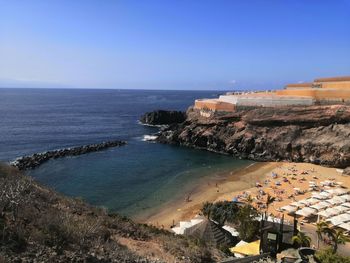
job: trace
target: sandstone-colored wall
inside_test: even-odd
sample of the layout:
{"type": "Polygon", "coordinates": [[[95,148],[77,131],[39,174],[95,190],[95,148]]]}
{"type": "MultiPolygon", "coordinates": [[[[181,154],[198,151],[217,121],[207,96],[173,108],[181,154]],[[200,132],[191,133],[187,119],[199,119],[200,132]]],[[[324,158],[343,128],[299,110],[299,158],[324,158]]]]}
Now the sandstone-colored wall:
{"type": "Polygon", "coordinates": [[[350,81],[338,81],[336,82],[315,82],[315,85],[321,85],[321,88],[326,89],[346,89],[350,90],[350,81]]]}
{"type": "Polygon", "coordinates": [[[319,89],[313,88],[315,89],[295,90],[279,90],[275,92],[279,95],[301,96],[309,96],[317,100],[323,100],[334,99],[345,100],[350,99],[350,89],[322,89],[324,88],[319,89]]]}
{"type": "Polygon", "coordinates": [[[233,112],[236,108],[235,105],[230,103],[219,101],[215,99],[208,99],[206,100],[196,100],[195,103],[194,108],[197,109],[202,110],[221,111],[233,112]]]}
{"type": "Polygon", "coordinates": [[[237,107],[246,106],[271,107],[282,106],[309,106],[314,104],[314,99],[311,97],[302,97],[280,96],[274,96],[270,95],[272,96],[257,97],[253,97],[247,96],[238,98],[237,107]]]}
{"type": "Polygon", "coordinates": [[[285,86],[285,89],[307,89],[312,88],[313,83],[297,83],[295,84],[289,84],[285,86]]]}
{"type": "Polygon", "coordinates": [[[298,96],[305,96],[315,98],[316,96],[316,89],[312,89],[310,88],[308,89],[291,89],[277,90],[276,93],[278,95],[298,96]]]}

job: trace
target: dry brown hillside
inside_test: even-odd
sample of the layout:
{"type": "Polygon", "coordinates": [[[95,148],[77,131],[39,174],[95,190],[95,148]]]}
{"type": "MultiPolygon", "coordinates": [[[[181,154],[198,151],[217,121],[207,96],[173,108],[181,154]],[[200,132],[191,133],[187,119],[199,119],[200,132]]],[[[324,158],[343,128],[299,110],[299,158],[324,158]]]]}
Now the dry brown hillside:
{"type": "Polygon", "coordinates": [[[124,217],[114,214],[109,214],[104,209],[93,207],[78,199],[67,198],[37,183],[14,168],[6,165],[0,165],[0,262],[212,262],[218,260],[221,256],[220,252],[195,240],[177,236],[169,232],[145,225],[138,224],[124,217]]]}

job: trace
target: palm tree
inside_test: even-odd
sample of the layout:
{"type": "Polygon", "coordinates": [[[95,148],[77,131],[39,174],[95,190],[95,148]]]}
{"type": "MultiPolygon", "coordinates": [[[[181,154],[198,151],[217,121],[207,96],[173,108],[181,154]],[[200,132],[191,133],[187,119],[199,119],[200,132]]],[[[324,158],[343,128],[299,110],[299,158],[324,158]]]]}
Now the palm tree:
{"type": "Polygon", "coordinates": [[[253,197],[251,195],[247,195],[249,196],[246,198],[248,204],[252,204],[253,202],[253,197]]]}
{"type": "Polygon", "coordinates": [[[213,206],[213,204],[209,202],[205,202],[203,205],[202,209],[201,210],[204,216],[207,216],[208,220],[209,219],[211,215],[211,211],[213,206]]]}
{"type": "Polygon", "coordinates": [[[317,230],[316,230],[318,237],[318,239],[322,239],[322,234],[326,234],[331,240],[333,244],[333,253],[336,253],[338,248],[338,245],[341,244],[345,244],[346,242],[350,242],[350,238],[344,234],[344,231],[339,229],[333,228],[330,227],[329,223],[322,221],[318,223],[317,224],[317,230]]]}
{"type": "Polygon", "coordinates": [[[297,244],[300,247],[309,247],[311,242],[311,238],[308,236],[303,232],[298,232],[298,234],[292,237],[292,240],[293,244],[297,244]]]}
{"type": "Polygon", "coordinates": [[[319,243],[321,239],[322,241],[323,235],[324,234],[330,233],[331,229],[328,223],[324,221],[321,221],[317,223],[316,226],[317,227],[316,231],[318,239],[318,249],[319,247],[319,243]]]}
{"type": "Polygon", "coordinates": [[[331,237],[333,242],[333,253],[335,254],[337,251],[339,243],[340,244],[345,244],[346,242],[350,242],[350,238],[344,234],[344,231],[339,229],[333,229],[331,237]]]}
{"type": "Polygon", "coordinates": [[[270,196],[268,193],[266,203],[266,212],[268,212],[269,205],[273,203],[276,199],[277,198],[270,196]]]}

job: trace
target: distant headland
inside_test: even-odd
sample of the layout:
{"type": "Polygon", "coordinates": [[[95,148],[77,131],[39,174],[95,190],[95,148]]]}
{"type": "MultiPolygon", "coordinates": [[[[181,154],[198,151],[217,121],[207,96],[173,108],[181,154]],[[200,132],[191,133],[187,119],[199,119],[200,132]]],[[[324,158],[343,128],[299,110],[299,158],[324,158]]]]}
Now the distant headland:
{"type": "Polygon", "coordinates": [[[195,101],[194,105],[187,110],[185,122],[175,123],[160,131],[157,138],[158,142],[187,146],[231,155],[240,158],[261,161],[277,161],[306,162],[334,167],[344,168],[350,166],[350,77],[318,78],[312,83],[289,84],[283,90],[260,92],[238,93],[228,93],[216,99],[199,99],[195,101]]]}

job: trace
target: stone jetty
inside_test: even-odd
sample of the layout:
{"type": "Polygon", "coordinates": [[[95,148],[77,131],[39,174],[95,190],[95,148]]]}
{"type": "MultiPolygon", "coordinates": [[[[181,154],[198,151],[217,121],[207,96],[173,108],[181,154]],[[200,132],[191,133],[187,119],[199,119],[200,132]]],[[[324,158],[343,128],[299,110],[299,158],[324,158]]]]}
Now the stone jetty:
{"type": "Polygon", "coordinates": [[[96,144],[92,144],[80,146],[61,149],[49,151],[41,153],[36,153],[32,155],[28,156],[24,156],[19,158],[15,160],[10,163],[12,166],[16,167],[20,170],[32,169],[37,167],[47,161],[51,159],[55,159],[70,156],[76,156],[93,152],[101,151],[113,147],[117,147],[122,146],[127,143],[124,141],[114,140],[116,141],[109,141],[96,144]]]}

